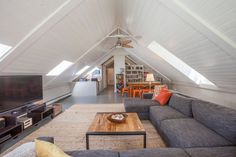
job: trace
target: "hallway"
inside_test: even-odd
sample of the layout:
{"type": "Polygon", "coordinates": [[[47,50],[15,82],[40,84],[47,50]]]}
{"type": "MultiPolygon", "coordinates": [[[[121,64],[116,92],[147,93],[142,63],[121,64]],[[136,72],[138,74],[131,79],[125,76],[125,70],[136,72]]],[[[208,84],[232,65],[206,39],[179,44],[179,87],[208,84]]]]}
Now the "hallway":
{"type": "Polygon", "coordinates": [[[73,105],[76,104],[104,104],[119,103],[123,103],[123,99],[125,99],[119,94],[114,93],[114,88],[113,86],[109,86],[96,96],[92,96],[80,97],[71,96],[60,101],[57,103],[62,103],[63,105],[63,110],[67,109],[73,105]]]}

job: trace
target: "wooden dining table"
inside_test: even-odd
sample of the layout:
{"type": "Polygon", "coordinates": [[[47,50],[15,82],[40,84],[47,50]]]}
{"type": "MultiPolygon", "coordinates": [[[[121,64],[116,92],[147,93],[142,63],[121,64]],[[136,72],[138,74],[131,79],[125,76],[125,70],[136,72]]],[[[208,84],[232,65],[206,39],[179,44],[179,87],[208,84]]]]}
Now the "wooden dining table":
{"type": "MultiPolygon", "coordinates": [[[[137,89],[141,89],[139,90],[147,88],[146,89],[148,88],[149,90],[149,82],[129,82],[131,83],[127,83],[127,84],[130,89],[129,95],[132,96],[133,94],[133,90],[137,89]]],[[[161,83],[159,82],[151,82],[151,88],[152,88],[156,85],[161,85],[161,83]]]]}

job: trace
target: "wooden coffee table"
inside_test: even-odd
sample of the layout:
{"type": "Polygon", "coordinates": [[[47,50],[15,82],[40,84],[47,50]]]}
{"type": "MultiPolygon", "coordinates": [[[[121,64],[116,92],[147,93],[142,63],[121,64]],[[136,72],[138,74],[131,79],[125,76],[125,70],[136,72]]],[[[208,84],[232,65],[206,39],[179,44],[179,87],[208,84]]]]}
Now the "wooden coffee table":
{"type": "Polygon", "coordinates": [[[87,132],[86,133],[86,149],[89,149],[89,136],[94,135],[142,135],[143,137],[144,148],[146,148],[146,132],[137,114],[138,113],[126,113],[128,116],[125,122],[123,123],[113,123],[106,119],[112,113],[102,112],[103,113],[99,112],[101,113],[97,113],[94,119],[87,132]]]}

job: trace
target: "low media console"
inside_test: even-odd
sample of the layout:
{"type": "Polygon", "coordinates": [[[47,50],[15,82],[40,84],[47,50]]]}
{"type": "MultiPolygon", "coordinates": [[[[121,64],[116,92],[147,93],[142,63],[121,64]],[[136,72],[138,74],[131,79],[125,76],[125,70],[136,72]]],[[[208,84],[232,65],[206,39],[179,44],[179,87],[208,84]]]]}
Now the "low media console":
{"type": "Polygon", "coordinates": [[[43,104],[36,105],[32,105],[28,107],[21,108],[20,110],[11,111],[11,112],[1,115],[0,114],[0,118],[4,119],[5,121],[5,127],[0,128],[0,145],[4,143],[6,141],[12,138],[15,138],[26,129],[32,126],[32,125],[36,125],[42,120],[48,117],[54,118],[53,117],[53,107],[47,107],[45,103],[41,103],[43,104]]]}

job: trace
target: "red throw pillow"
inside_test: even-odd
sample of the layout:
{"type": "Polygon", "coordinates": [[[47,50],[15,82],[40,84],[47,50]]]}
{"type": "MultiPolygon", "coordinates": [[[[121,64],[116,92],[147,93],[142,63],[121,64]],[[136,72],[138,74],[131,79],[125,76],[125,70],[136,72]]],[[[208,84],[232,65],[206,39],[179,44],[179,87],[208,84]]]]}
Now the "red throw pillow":
{"type": "Polygon", "coordinates": [[[155,100],[159,102],[161,106],[162,105],[166,105],[172,95],[173,94],[169,91],[165,91],[167,90],[160,92],[160,94],[159,95],[155,97],[155,100]]]}

